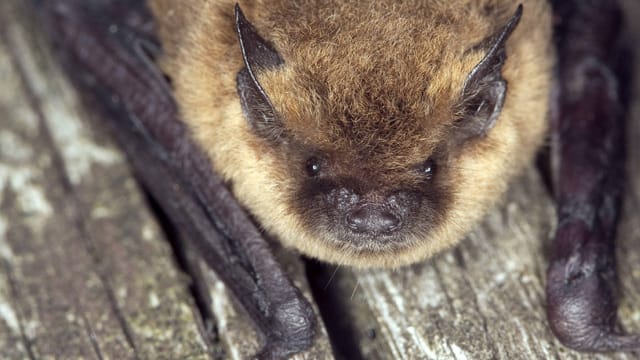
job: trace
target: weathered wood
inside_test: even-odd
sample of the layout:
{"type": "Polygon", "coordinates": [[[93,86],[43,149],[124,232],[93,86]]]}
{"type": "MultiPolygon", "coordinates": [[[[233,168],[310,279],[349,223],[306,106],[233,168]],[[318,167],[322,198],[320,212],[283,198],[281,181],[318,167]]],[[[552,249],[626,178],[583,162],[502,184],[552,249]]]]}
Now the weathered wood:
{"type": "Polygon", "coordinates": [[[42,38],[25,27],[32,19],[26,18],[20,1],[8,0],[0,3],[0,72],[4,91],[0,91],[0,315],[0,359],[42,358],[123,359],[146,359],[207,358],[208,349],[199,331],[197,317],[187,289],[187,279],[176,270],[170,249],[150,215],[121,155],[111,145],[103,144],[81,119],[90,117],[78,103],[77,96],[48,54],[48,47],[42,38]]]}
{"type": "MultiPolygon", "coordinates": [[[[555,339],[547,325],[544,307],[544,286],[549,242],[555,219],[553,204],[537,172],[531,168],[523,177],[515,182],[506,197],[504,204],[491,213],[482,225],[457,247],[426,263],[394,271],[375,270],[353,271],[348,269],[320,268],[316,298],[330,298],[329,303],[322,306],[327,314],[336,309],[345,317],[336,322],[326,322],[331,334],[352,333],[354,338],[335,337],[338,349],[344,358],[399,359],[636,359],[638,354],[587,355],[568,350],[555,339]]],[[[640,273],[637,268],[640,261],[640,142],[640,62],[636,56],[635,97],[630,115],[629,148],[629,188],[625,201],[625,208],[619,236],[617,253],[622,296],[619,316],[624,328],[630,332],[640,332],[640,273]]],[[[640,2],[624,0],[629,22],[629,44],[640,44],[640,27],[636,20],[640,15],[640,2]]]]}

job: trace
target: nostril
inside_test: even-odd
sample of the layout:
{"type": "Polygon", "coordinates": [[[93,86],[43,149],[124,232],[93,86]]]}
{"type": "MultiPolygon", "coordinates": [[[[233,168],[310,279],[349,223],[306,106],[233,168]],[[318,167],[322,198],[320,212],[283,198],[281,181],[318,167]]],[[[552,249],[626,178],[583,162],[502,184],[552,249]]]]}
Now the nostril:
{"type": "Polygon", "coordinates": [[[360,233],[368,233],[375,234],[392,232],[399,228],[400,224],[400,218],[391,212],[375,205],[370,205],[368,206],[364,206],[348,214],[346,218],[347,224],[352,231],[360,233]]]}
{"type": "Polygon", "coordinates": [[[380,224],[379,228],[381,232],[391,232],[397,229],[400,223],[400,219],[396,216],[389,212],[384,212],[379,215],[379,224],[380,224]]]}

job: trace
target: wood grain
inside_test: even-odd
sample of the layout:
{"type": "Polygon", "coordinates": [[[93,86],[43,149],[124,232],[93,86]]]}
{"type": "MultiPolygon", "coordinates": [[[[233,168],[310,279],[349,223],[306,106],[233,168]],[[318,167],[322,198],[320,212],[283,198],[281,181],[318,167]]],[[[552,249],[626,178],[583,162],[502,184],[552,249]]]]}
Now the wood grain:
{"type": "Polygon", "coordinates": [[[207,358],[207,346],[200,335],[192,301],[187,290],[188,279],[177,271],[169,248],[148,211],[143,211],[145,202],[129,173],[122,156],[101,138],[97,137],[83,120],[92,116],[80,106],[77,96],[47,52],[49,46],[27,26],[29,21],[19,1],[5,1],[0,5],[1,23],[0,65],[3,89],[0,101],[0,229],[1,269],[0,326],[8,337],[0,336],[0,358],[28,358],[137,359],[207,358]]]}

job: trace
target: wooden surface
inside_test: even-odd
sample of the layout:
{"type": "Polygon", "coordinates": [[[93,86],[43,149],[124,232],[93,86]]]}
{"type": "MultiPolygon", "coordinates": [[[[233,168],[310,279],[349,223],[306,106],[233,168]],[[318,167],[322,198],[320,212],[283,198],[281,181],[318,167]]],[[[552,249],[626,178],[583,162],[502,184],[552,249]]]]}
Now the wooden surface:
{"type": "MultiPolygon", "coordinates": [[[[194,299],[188,276],[183,273],[162,230],[131,175],[120,152],[93,126],[92,114],[83,108],[55,62],[20,0],[0,0],[0,201],[0,359],[244,359],[259,346],[243,312],[237,309],[222,283],[200,262],[197,266],[207,281],[204,288],[206,302],[202,305],[194,299]]],[[[309,262],[306,267],[294,254],[278,250],[294,280],[310,298],[309,278],[338,359],[633,359],[638,354],[584,355],[565,349],[554,339],[547,326],[544,310],[544,284],[549,241],[554,225],[554,207],[536,171],[531,169],[513,185],[502,206],[491,213],[482,225],[455,249],[425,263],[393,271],[356,271],[309,262]]],[[[618,251],[622,298],[619,315],[626,330],[640,332],[640,142],[640,101],[635,101],[630,115],[629,142],[629,183],[618,251]]],[[[333,359],[327,335],[321,326],[316,346],[298,359],[333,359]]],[[[623,0],[631,19],[640,18],[640,3],[636,0],[623,0]]],[[[640,24],[631,22],[629,34],[640,45],[640,24]]],[[[640,81],[635,82],[636,99],[640,98],[640,81]]],[[[636,79],[640,79],[640,66],[636,68],[636,79]]]]}
{"type": "Polygon", "coordinates": [[[187,290],[188,279],[177,271],[168,244],[162,241],[159,228],[148,211],[141,211],[146,205],[119,152],[92,133],[83,119],[89,116],[79,105],[77,97],[49,56],[47,45],[23,26],[29,22],[17,8],[18,1],[0,1],[1,42],[0,47],[0,77],[4,91],[0,92],[0,265],[0,359],[89,359],[182,358],[207,359],[207,346],[200,335],[192,301],[187,290]]]}

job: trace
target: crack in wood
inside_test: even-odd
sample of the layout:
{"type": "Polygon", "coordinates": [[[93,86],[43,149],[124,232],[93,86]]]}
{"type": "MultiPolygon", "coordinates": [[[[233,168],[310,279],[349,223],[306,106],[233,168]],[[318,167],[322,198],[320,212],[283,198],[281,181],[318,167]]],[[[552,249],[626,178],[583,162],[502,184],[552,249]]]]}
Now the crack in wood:
{"type": "MultiPolygon", "coordinates": [[[[6,275],[7,281],[9,285],[10,299],[12,302],[12,306],[13,310],[16,314],[20,335],[23,346],[30,360],[37,360],[37,358],[34,354],[31,342],[28,337],[25,330],[24,319],[19,307],[15,307],[15,302],[19,297],[16,283],[11,266],[6,259],[0,259],[0,266],[6,275]]],[[[4,204],[0,204],[0,209],[5,208],[4,204]]]]}

